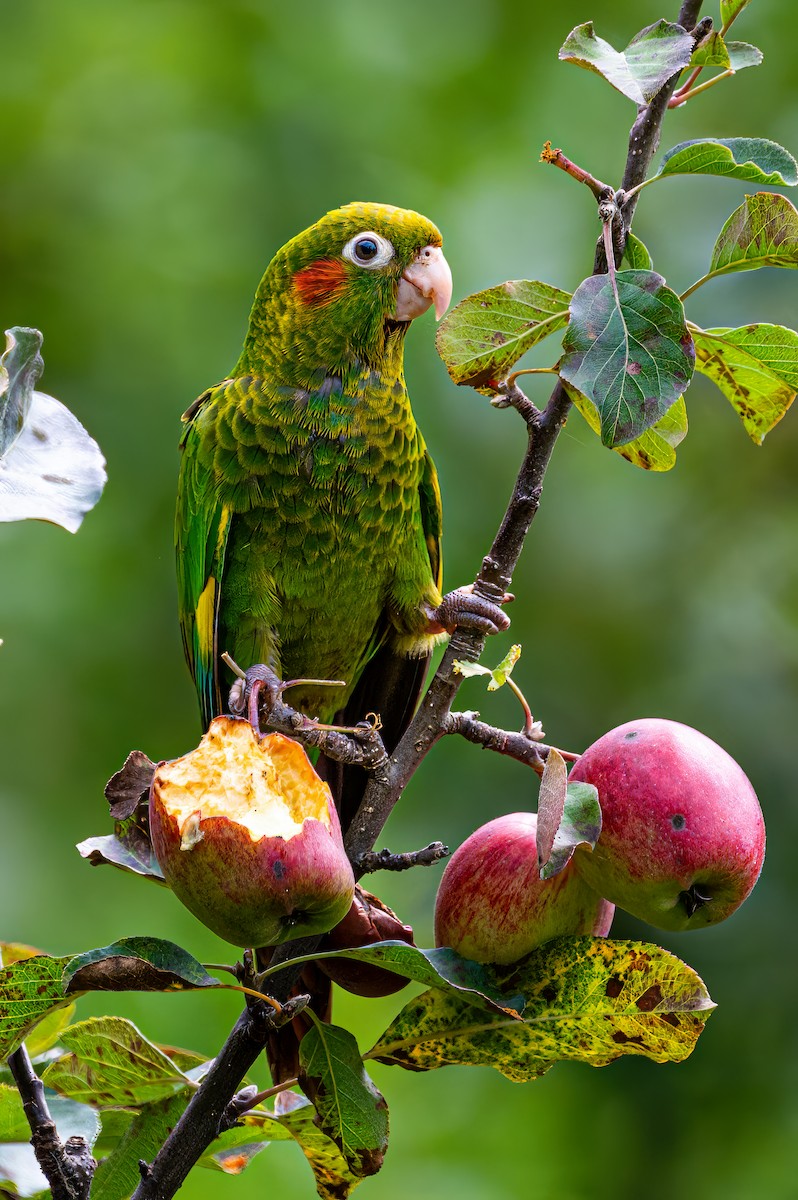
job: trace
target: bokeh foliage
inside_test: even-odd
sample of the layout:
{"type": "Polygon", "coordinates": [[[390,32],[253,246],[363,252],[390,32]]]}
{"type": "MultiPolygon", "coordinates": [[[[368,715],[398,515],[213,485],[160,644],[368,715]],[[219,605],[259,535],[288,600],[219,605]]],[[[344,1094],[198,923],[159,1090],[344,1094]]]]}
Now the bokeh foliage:
{"type": "MultiPolygon", "coordinates": [[[[186,751],[199,725],[176,625],[171,533],[179,412],[235,362],[254,288],[273,250],[328,209],[356,197],[416,207],[442,226],[458,298],[507,278],[543,278],[570,292],[589,270],[597,224],[589,192],[535,161],[546,137],[605,180],[622,170],[631,105],[596,78],[556,61],[568,30],[592,17],[601,36],[622,47],[641,24],[676,15],[633,0],[565,0],[545,11],[517,0],[408,1],[402,6],[311,0],[291,8],[271,0],[29,1],[1,6],[0,327],[32,324],[45,332],[43,388],[65,402],[98,440],[109,462],[107,492],[76,538],[43,524],[0,526],[0,754],[0,935],[65,955],[142,931],[170,938],[210,961],[227,954],[165,891],[116,872],[92,870],[70,847],[104,827],[103,783],[134,745],[156,759],[186,751]]],[[[564,1063],[539,1082],[515,1086],[484,1068],[452,1068],[423,1077],[376,1066],[375,1077],[391,1103],[391,1143],[384,1173],[363,1185],[374,1198],[447,1190],[466,1200],[487,1196],[606,1197],[695,1193],[705,1200],[793,1196],[796,1075],[794,913],[798,898],[792,731],[798,697],[797,415],[792,412],[758,449],[712,384],[699,377],[689,392],[691,429],[674,472],[653,477],[604,451],[574,412],[550,470],[540,515],[517,574],[510,640],[525,645],[516,676],[554,744],[577,749],[623,719],[654,714],[694,723],[732,752],[756,783],[769,828],[764,878],[742,911],[716,931],[657,939],[695,966],[720,1006],[692,1058],[676,1067],[628,1059],[600,1071],[564,1063]]],[[[447,380],[427,316],[409,335],[407,373],[416,412],[442,476],[447,585],[472,579],[503,509],[524,437],[519,420],[447,380]]],[[[766,62],[669,115],[663,146],[703,136],[766,136],[798,151],[798,99],[789,0],[753,0],[734,30],[763,48],[766,62]]],[[[400,850],[440,838],[456,846],[479,822],[535,803],[533,773],[462,744],[442,745],[426,763],[391,822],[386,840],[400,850]]],[[[751,184],[675,177],[642,194],[635,227],[672,287],[686,288],[751,184]]],[[[213,1053],[239,1010],[236,996],[218,993],[114,998],[114,1006],[154,1039],[213,1053]]],[[[798,296],[792,272],[759,271],[712,282],[696,296],[692,314],[703,326],[798,322],[798,296]]],[[[187,1198],[311,1194],[310,1178],[297,1150],[273,1146],[238,1179],[196,1171],[182,1190],[187,1198]]],[[[374,882],[428,945],[436,873],[374,882]]],[[[343,997],[337,1012],[370,1045],[399,1003],[343,997]]],[[[498,723],[521,724],[512,696],[466,683],[460,699],[498,723]]],[[[622,916],[618,936],[649,937],[646,928],[622,916]]],[[[78,1008],[84,1017],[109,1006],[90,996],[78,1008]]]]}

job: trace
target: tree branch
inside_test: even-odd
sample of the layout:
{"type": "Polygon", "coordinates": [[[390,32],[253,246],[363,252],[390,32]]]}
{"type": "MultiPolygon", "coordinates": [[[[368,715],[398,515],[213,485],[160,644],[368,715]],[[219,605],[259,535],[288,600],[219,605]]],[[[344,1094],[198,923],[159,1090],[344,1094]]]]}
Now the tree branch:
{"type": "Polygon", "coordinates": [[[32,1135],[31,1142],[38,1163],[50,1186],[53,1200],[87,1200],[96,1164],[89,1147],[82,1137],[70,1137],[64,1144],[60,1140],[46,1101],[43,1085],[34,1069],[28,1052],[24,1045],[8,1057],[8,1065],[20,1094],[32,1135]]]}
{"type": "MultiPolygon", "coordinates": [[[[463,677],[454,670],[456,660],[477,660],[484,649],[484,635],[456,628],[441,663],[414,718],[386,766],[370,779],[360,806],[347,834],[346,847],[358,875],[357,864],[366,860],[407,783],[434,744],[445,734],[450,710],[463,677]]],[[[241,1017],[212,1067],[134,1194],[133,1200],[169,1200],[218,1131],[219,1121],[260,1050],[261,1031],[253,1032],[248,1009],[241,1017]]],[[[528,531],[538,509],[544,477],[555,444],[567,418],[572,403],[559,379],[543,412],[538,412],[515,384],[510,401],[525,418],[528,434],[527,447],[504,517],[475,582],[474,592],[499,604],[511,582],[528,531]]],[[[641,109],[631,131],[623,187],[627,190],[643,180],[658,145],[662,122],[679,76],[675,75],[647,107],[641,109]]],[[[302,953],[312,953],[320,939],[311,938],[277,947],[271,965],[302,953]]],[[[677,21],[688,30],[694,29],[702,0],[684,0],[677,21]]],[[[273,978],[275,998],[286,999],[296,971],[289,968],[273,978]]],[[[624,232],[629,230],[636,205],[637,192],[623,211],[624,232]]],[[[606,260],[602,266],[597,253],[593,273],[606,273],[606,260]]]]}

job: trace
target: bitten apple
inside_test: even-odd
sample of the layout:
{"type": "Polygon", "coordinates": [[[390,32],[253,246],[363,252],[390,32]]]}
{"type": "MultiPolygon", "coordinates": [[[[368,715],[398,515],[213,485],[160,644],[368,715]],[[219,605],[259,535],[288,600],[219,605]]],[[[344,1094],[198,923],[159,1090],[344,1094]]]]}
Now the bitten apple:
{"type": "Polygon", "coordinates": [[[522,812],[501,816],[480,827],[459,847],[446,866],[437,894],[435,913],[435,945],[451,947],[470,960],[502,964],[514,963],[546,940],[565,934],[592,934],[605,937],[610,928],[615,910],[575,870],[572,860],[559,874],[548,880],[541,880],[538,873],[535,814],[522,812]]]}
{"type": "Polygon", "coordinates": [[[354,896],[354,876],[343,846],[338,816],[327,784],[320,780],[299,743],[276,733],[258,739],[248,721],[227,717],[215,718],[195,752],[157,767],[151,787],[149,817],[152,845],[168,886],[195,916],[221,937],[239,947],[269,946],[298,937],[329,931],[347,914],[354,896]]]}
{"type": "Polygon", "coordinates": [[[574,858],[583,878],[622,908],[657,927],[670,930],[686,930],[716,923],[728,917],[750,893],[759,875],[764,858],[765,826],[756,794],[742,769],[721,747],[692,727],[664,719],[648,718],[629,722],[613,729],[588,748],[573,767],[570,778],[594,784],[598,791],[603,821],[601,835],[592,853],[580,847],[574,858]]]}

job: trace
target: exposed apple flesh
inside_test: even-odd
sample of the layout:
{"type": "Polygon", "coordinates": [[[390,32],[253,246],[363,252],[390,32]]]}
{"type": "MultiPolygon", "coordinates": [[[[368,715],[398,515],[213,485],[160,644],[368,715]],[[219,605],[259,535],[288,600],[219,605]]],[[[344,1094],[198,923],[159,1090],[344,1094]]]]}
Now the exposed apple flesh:
{"type": "Polygon", "coordinates": [[[157,767],[150,792],[150,830],[154,850],[168,885],[196,917],[221,937],[239,947],[275,945],[290,939],[328,931],[343,918],[351,906],[355,880],[343,846],[339,821],[328,786],[318,778],[301,745],[277,733],[258,739],[248,721],[221,716],[213,721],[196,751],[157,767]]]}

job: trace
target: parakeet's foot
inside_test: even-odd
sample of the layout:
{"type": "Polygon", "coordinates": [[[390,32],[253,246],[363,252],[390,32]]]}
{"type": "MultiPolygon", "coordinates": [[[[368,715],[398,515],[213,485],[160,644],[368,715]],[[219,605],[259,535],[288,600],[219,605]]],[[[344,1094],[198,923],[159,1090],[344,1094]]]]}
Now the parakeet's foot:
{"type": "MultiPolygon", "coordinates": [[[[250,668],[236,679],[229,692],[228,707],[232,714],[240,716],[247,714],[250,695],[254,682],[262,682],[272,689],[277,695],[281,692],[283,685],[278,675],[269,667],[264,664],[258,664],[250,668]]],[[[230,656],[221,656],[226,659],[230,656]]],[[[235,669],[240,672],[240,667],[235,669]]]]}
{"type": "MultiPolygon", "coordinates": [[[[481,634],[490,635],[505,631],[510,625],[510,620],[498,604],[475,594],[472,585],[449,592],[437,607],[429,611],[429,633],[454,632],[455,627],[474,630],[481,634]]],[[[515,597],[511,593],[505,593],[500,603],[510,603],[515,597]]]]}

